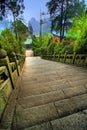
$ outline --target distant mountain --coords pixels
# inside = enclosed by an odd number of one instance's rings
[[[28,27],[31,25],[33,29],[33,33],[35,34],[39,34],[40,29],[40,25],[38,21],[34,18],[30,18],[32,19],[28,22]]]
[[[31,18],[31,19],[28,23],[28,27],[31,25],[33,29],[33,31],[35,35],[39,34],[40,30],[40,22],[35,19],[36,18]],[[47,33],[45,32],[50,32],[50,25],[51,25],[48,19],[45,19],[44,25],[43,23],[42,26],[42,34]]]

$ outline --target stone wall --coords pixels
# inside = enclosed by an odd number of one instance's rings
[[[25,56],[23,55],[17,55],[14,53],[9,54],[11,55],[7,55],[6,51],[5,51],[1,49],[0,50],[0,121],[1,119],[6,106],[8,100],[13,89],[15,88],[17,79],[20,74],[23,67],[24,62],[25,60]]]
[[[87,54],[79,54],[73,53],[75,54],[69,54],[66,52],[65,54],[53,55],[42,55],[42,57],[43,59],[52,60],[54,61],[66,63],[79,65],[83,66],[87,66]]]

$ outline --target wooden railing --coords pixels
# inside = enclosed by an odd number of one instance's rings
[[[66,52],[65,54],[53,55],[43,55],[41,56],[44,60],[45,59],[54,61],[66,63],[79,65],[84,66],[86,66],[87,64],[87,54],[80,54],[72,53],[74,54],[69,54]]]
[[[4,50],[0,49],[0,119],[1,119],[6,105],[9,97],[13,89],[15,88],[17,79],[20,74],[23,67],[24,62],[25,60],[25,56],[23,55],[17,54],[19,55],[15,55],[15,53],[13,53],[9,55],[7,55],[7,54]]]

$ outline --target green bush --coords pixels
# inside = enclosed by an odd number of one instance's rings
[[[45,55],[49,52],[48,51],[47,47],[41,47],[41,55]]]
[[[60,53],[64,47],[64,44],[60,43],[56,45],[54,49],[54,54],[56,55]]]
[[[32,37],[32,45],[31,45],[33,50],[37,48],[40,48],[41,47],[40,38],[35,36],[34,34]]]
[[[19,43],[18,47],[19,45],[19,51],[21,54],[25,54],[25,46],[24,42],[22,42],[19,38],[18,45]]]
[[[74,51],[77,53],[82,53],[80,54],[86,53],[87,55],[87,27],[79,38],[78,38],[74,47]]]
[[[68,44],[70,45],[65,45],[61,52],[62,53],[64,54],[67,50],[68,53],[73,53],[73,45],[72,45]]]
[[[41,48],[35,48],[34,51],[34,55],[36,56],[40,56],[41,54]]]
[[[13,52],[18,53],[19,51],[19,45],[14,35],[10,30],[11,29],[6,29],[2,31],[0,38],[0,44],[1,48],[7,51],[7,53]]]
[[[68,32],[68,36],[75,39],[74,51],[77,53],[83,53],[81,54],[86,53],[87,53],[87,13],[85,13],[81,16],[77,17],[73,19],[72,23],[72,27]]]
[[[50,42],[51,44],[52,38],[52,34],[48,33],[47,32],[44,36],[43,34],[42,41],[42,45],[40,46],[45,47],[49,46]]]
[[[56,45],[57,44],[53,42],[49,44],[48,49],[48,54],[53,55],[54,54],[54,50]]]

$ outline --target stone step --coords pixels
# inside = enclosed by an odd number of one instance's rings
[[[85,111],[74,114],[71,115],[60,119],[58,119],[51,121],[52,130],[87,130],[87,110]],[[29,128],[28,130],[30,130]],[[32,128],[31,130],[33,130]],[[44,128],[43,130],[45,130]]]
[[[24,109],[21,105],[18,104],[16,108],[16,114],[15,112],[16,119],[16,123],[13,123],[14,125],[15,128],[16,126],[18,130],[29,127],[30,126],[35,125],[35,124],[44,122],[55,119],[58,117],[58,114],[55,107],[53,103],[49,103],[51,104],[47,104],[31,108]]]
[[[68,83],[68,81],[64,79],[61,79],[59,80],[56,79],[51,81],[49,80],[50,81],[40,82],[34,82],[36,83],[30,82],[32,83],[28,82],[23,82],[21,86],[21,89],[29,88],[29,89],[33,88],[42,87],[50,87],[55,85],[59,85],[58,86],[62,84],[65,84],[67,81]]]
[[[56,101],[53,103],[49,103],[42,105],[34,106],[30,108],[29,106],[25,106],[25,107],[19,103],[17,103],[15,117],[16,115],[16,125],[18,129],[25,128],[29,127],[30,126],[44,122],[53,120],[54,119],[58,119],[62,117],[68,116],[74,113],[85,110],[86,108],[87,110],[87,93],[85,94],[84,94],[72,97],[71,98],[62,100]]]
[[[32,107],[45,104],[59,100],[64,99],[65,98],[64,94],[61,90],[59,91],[50,92],[43,94],[38,95],[28,96],[23,98],[23,97],[18,99],[18,104],[20,104],[23,108],[27,108],[30,107],[28,108]]]
[[[58,119],[43,123],[35,125],[34,126],[22,129],[19,130],[86,130],[87,128],[87,110],[74,114],[68,116]]]
[[[50,91],[46,93],[36,93],[41,91],[32,91],[31,89],[30,94],[29,96],[29,91],[26,96],[18,98],[18,103],[25,108],[30,107],[32,107],[45,104],[52,102],[58,101],[64,99],[70,98],[75,96],[78,95],[84,94],[87,93],[87,89],[83,86],[78,86],[80,87],[67,88],[60,90],[54,91]],[[20,95],[23,96],[23,94]],[[36,88],[35,90],[37,90]]]
[[[70,81],[68,82],[72,85],[70,86],[73,86],[86,85],[87,83],[87,79],[85,79],[87,78],[75,81]]]
[[[22,119],[23,124],[27,125],[25,124],[27,123],[29,125],[38,123],[44,121],[51,120],[53,118],[58,118],[66,116],[72,114],[76,112],[81,111],[85,109],[87,109],[87,94],[82,94],[82,95],[71,97],[71,98],[58,101],[56,101],[56,102],[43,105],[40,105],[29,108],[29,106],[27,107],[26,105],[25,107],[19,104],[17,104],[16,113],[16,117],[18,117],[18,121],[16,122],[19,122],[20,125],[20,120]],[[52,111],[53,109],[53,113],[51,113]],[[49,113],[51,114],[48,114]]]
[[[76,96],[66,99],[58,101],[54,103],[56,108],[59,115],[59,117],[63,117],[71,114],[76,112],[81,111],[85,109],[87,109],[87,93],[85,94],[84,94]]]
[[[21,89],[20,87],[19,98],[21,98],[34,95],[38,95],[43,94],[54,91],[62,90],[62,89],[71,87],[69,83],[67,81],[63,80],[59,82],[52,82],[54,83],[50,82],[47,84],[42,84],[36,85],[38,84],[33,84],[33,86],[31,85],[30,87],[30,84],[27,84],[24,88],[22,85]]]

